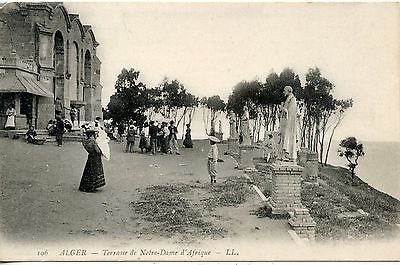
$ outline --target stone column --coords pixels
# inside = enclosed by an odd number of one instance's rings
[[[40,81],[50,92],[55,93],[53,82],[55,71],[53,65],[53,50],[54,46],[53,41],[53,33],[52,29],[44,27],[43,25],[37,25],[39,36],[38,35],[39,43],[38,52]],[[45,129],[49,120],[55,118],[55,108],[54,104],[55,94],[54,97],[46,98],[48,97],[38,97],[37,122],[37,129]]]
[[[301,175],[303,168],[291,162],[284,162],[278,161],[268,166],[272,174],[272,188],[271,197],[272,215],[279,215],[286,214],[293,211],[293,209],[301,205]]]
[[[37,129],[45,129],[50,119],[55,119],[55,108],[54,101],[55,97],[38,97],[37,100],[38,100],[37,119]],[[40,69],[40,82],[42,82],[46,87],[49,91],[54,92],[53,82],[52,82],[54,74],[54,70],[49,68],[44,68],[44,67]]]

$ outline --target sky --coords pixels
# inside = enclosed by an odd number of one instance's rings
[[[103,88],[103,106],[107,104],[114,91],[114,84],[122,68],[133,68],[141,72],[141,78],[149,87],[157,85],[166,77],[180,80],[189,92],[199,97],[217,95],[227,99],[234,85],[243,80],[264,80],[271,71],[279,73],[286,67],[292,68],[301,77],[302,85],[309,67],[319,67],[323,75],[335,85],[333,95],[340,99],[353,98],[354,104],[336,133],[335,138],[340,139],[352,135],[364,141],[400,141],[400,5],[395,3],[219,3],[154,3],[66,2],[65,6],[70,13],[79,13],[82,23],[92,25],[96,39],[100,44],[96,53],[102,62],[101,81]]]

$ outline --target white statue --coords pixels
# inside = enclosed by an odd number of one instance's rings
[[[286,86],[284,89],[284,95],[287,96],[286,100],[283,105],[281,109],[282,113],[281,112],[280,126],[281,140],[283,156],[283,160],[292,161],[296,161],[297,157],[297,106],[296,99],[293,93],[292,87]]]
[[[229,110],[229,117],[228,115],[230,126],[230,138],[233,139],[238,139],[238,137],[236,127],[236,117],[235,113],[231,110],[230,112]]]
[[[242,145],[251,145],[251,140],[249,124],[249,114],[248,107],[246,106],[244,106],[243,110],[243,114],[241,118],[241,133],[243,138]]]

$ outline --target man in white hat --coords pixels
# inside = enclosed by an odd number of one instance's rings
[[[210,146],[211,144],[208,154],[208,160],[207,164],[208,172],[210,176],[211,180],[211,183],[216,183],[216,179],[217,173],[216,168],[216,164],[218,160],[218,148],[216,144],[216,143],[220,142],[219,139],[213,136],[209,136],[208,138],[210,141]]]

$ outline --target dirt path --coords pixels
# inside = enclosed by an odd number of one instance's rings
[[[192,150],[181,150],[182,155],[160,155],[152,156],[138,153],[130,154],[123,153],[124,144],[111,143],[111,161],[103,161],[107,184],[100,193],[82,193],[77,190],[87,155],[79,143],[67,143],[61,148],[51,145],[35,146],[26,144],[20,141],[0,138],[0,183],[1,187],[0,226],[3,240],[10,244],[35,246],[50,245],[93,246],[97,244],[105,245],[110,248],[118,248],[130,246],[163,245],[179,245],[175,238],[164,238],[156,232],[144,234],[140,232],[146,223],[133,213],[130,203],[137,198],[139,189],[149,186],[181,183],[188,184],[198,183],[208,185],[209,178],[207,174],[206,163],[207,145],[205,141],[195,143],[197,147]],[[201,240],[190,243],[196,247],[211,247],[217,244],[252,242],[256,244],[282,241],[291,244],[286,220],[281,221],[258,218],[250,213],[262,205],[260,198],[254,192],[251,198],[243,204],[236,207],[222,207],[215,209],[215,215],[221,216],[217,222],[228,230],[226,238]],[[218,181],[222,182],[229,177],[240,175],[240,171],[235,170],[233,160],[229,157],[220,155],[226,162],[217,164],[220,173]],[[220,154],[224,153],[225,146],[220,144]],[[186,242],[181,244],[187,246]]]

